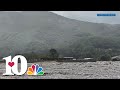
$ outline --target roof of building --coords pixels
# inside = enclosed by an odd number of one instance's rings
[[[120,58],[120,55],[112,57],[112,59],[116,58]]]
[[[72,57],[63,57],[66,58],[74,58]]]

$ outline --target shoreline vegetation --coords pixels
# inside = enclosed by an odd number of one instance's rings
[[[93,57],[83,57],[85,58],[76,57],[70,56],[72,57],[66,57],[62,56],[62,58],[56,49],[50,49],[48,53],[47,54],[43,54],[33,53],[34,52],[30,53],[24,53],[12,55],[12,57],[17,56],[15,55],[20,55],[24,56],[27,60],[28,63],[41,62],[53,61],[60,62],[89,62],[104,61],[120,61],[120,57],[118,56],[111,57],[111,55],[106,53],[107,54],[100,54],[97,58]],[[2,58],[2,60],[0,62],[5,62]],[[18,61],[19,63],[19,60]]]

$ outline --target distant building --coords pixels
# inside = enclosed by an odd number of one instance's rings
[[[77,59],[77,61],[86,62],[95,62],[96,60],[92,58],[86,58],[80,59],[81,58]]]
[[[73,60],[78,60],[74,58],[73,58]]]
[[[110,59],[113,61],[120,61],[120,54],[119,56],[115,56]]]
[[[92,60],[94,58],[84,58],[84,60]]]
[[[75,58],[71,57],[64,57],[65,60],[73,60]]]

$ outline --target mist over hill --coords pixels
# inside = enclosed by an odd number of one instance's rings
[[[110,46],[112,42],[112,46],[105,47],[105,49],[107,49],[117,47],[117,49],[119,48],[120,30],[120,25],[118,24],[119,25],[102,24],[80,21],[63,17],[53,13],[52,12],[42,11],[36,12],[38,11],[33,11],[13,12],[2,12],[1,10],[0,15],[0,57],[5,57],[3,56],[11,55],[19,53],[28,53],[32,52],[37,53],[44,53],[48,51],[49,49],[54,48],[58,50],[58,52],[62,54],[63,51],[67,52],[64,54],[67,55],[72,55],[71,50],[77,47],[79,48],[81,42],[82,43],[83,41],[84,45],[88,45],[88,43],[85,42],[94,40],[94,38],[98,40],[92,41],[95,43],[89,44],[89,45],[96,47],[94,48],[99,48],[101,47],[97,47],[98,45],[95,46],[96,42],[97,41],[101,41],[101,43],[109,41]],[[105,45],[104,43],[102,49],[107,43]]]

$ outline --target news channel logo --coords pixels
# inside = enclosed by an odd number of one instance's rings
[[[97,13],[97,16],[116,16],[116,14],[114,13]]]
[[[9,56],[2,59],[6,61],[6,72],[2,74],[5,75],[9,75],[7,76],[12,75],[24,75],[26,73],[28,75],[44,75],[44,72],[42,67],[41,67],[37,64],[33,64],[29,67],[27,67],[27,61],[25,57],[21,55],[16,55],[13,59],[11,58],[13,57]],[[22,61],[20,61],[21,63],[21,69],[19,73],[18,69],[18,59]]]

